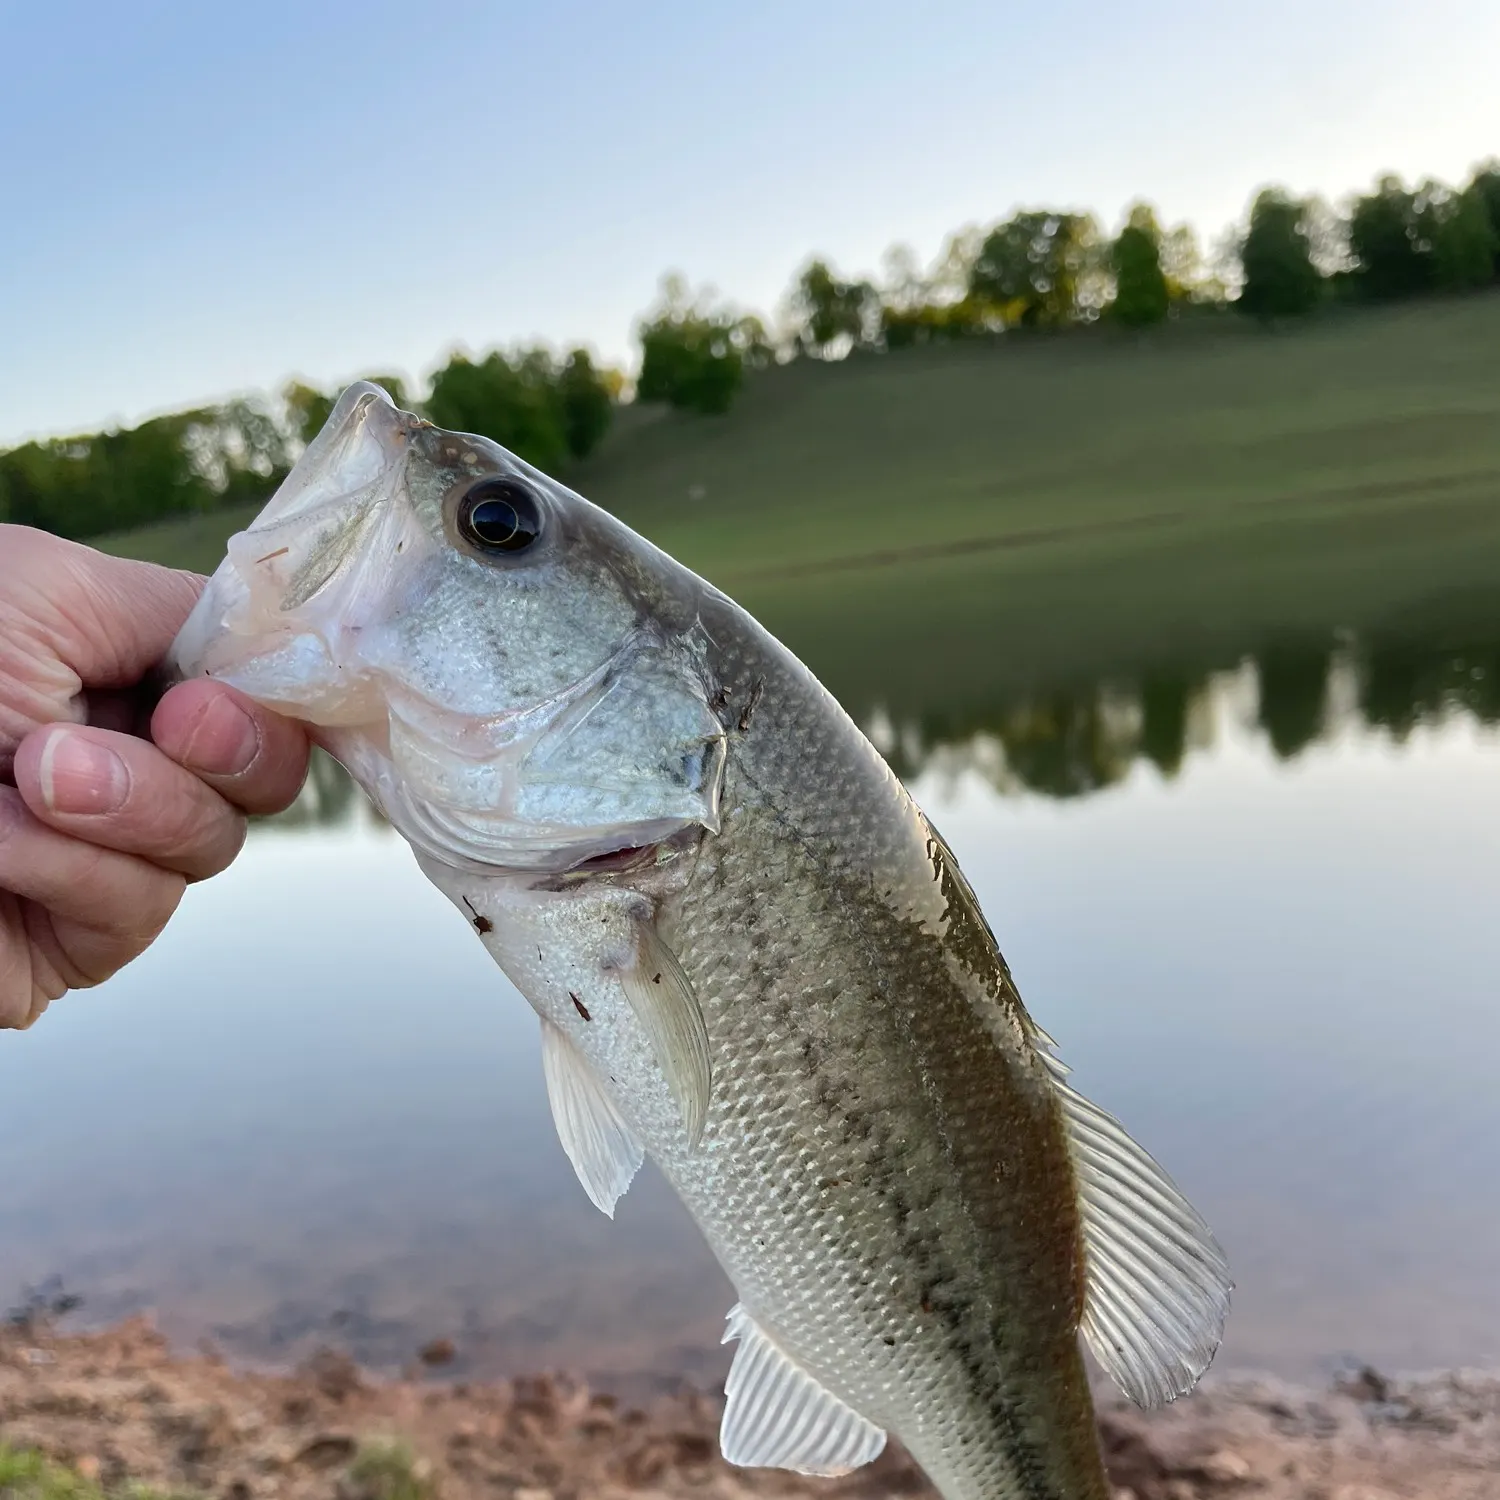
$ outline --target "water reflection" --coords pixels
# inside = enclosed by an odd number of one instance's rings
[[[1133,679],[1104,680],[995,703],[979,713],[904,716],[887,704],[868,710],[863,727],[900,777],[910,780],[929,770],[950,777],[972,769],[1002,794],[1076,798],[1119,785],[1139,761],[1150,762],[1167,780],[1176,777],[1191,756],[1214,751],[1216,734],[1260,735],[1279,761],[1288,761],[1354,727],[1378,730],[1401,744],[1421,725],[1438,725],[1460,714],[1487,726],[1500,723],[1500,641],[1443,635],[1358,641],[1345,632],[1275,640],[1228,666],[1144,673]],[[377,816],[338,764],[319,754],[299,801],[288,812],[265,823],[268,828],[334,827]]]
[[[1487,912],[1500,900],[1500,736],[1500,648],[1477,636],[1360,642],[1330,634],[1271,642],[1241,661],[1143,673],[998,703],[982,715],[920,716],[894,702],[864,715],[873,735],[954,844],[1037,1018],[1056,1036],[1080,1084],[1171,1168],[1220,1233],[1241,1286],[1221,1364],[1306,1375],[1348,1354],[1395,1367],[1500,1361],[1499,1100],[1491,1079],[1500,1036]],[[12,1128],[0,1137],[0,1307],[56,1272],[96,1320],[150,1306],[184,1343],[208,1333],[236,1357],[287,1362],[328,1341],[390,1369],[438,1334],[459,1343],[458,1377],[579,1366],[617,1386],[723,1375],[722,1318],[733,1297],[680,1205],[648,1170],[608,1222],[585,1200],[557,1143],[542,1088],[536,1018],[347,777],[321,756],[294,811],[270,822],[228,874],[190,888],[182,915],[143,959],[0,1047],[0,1090]]]
[[[871,714],[866,729],[897,772],[908,780],[930,769],[952,774],[971,768],[1003,794],[1029,793],[1054,798],[1077,798],[1118,784],[1143,760],[1172,780],[1192,755],[1214,751],[1216,732],[1261,736],[1279,761],[1288,761],[1356,726],[1379,731],[1400,744],[1418,727],[1465,715],[1487,726],[1500,722],[1500,642],[1445,638],[1358,641],[1345,634],[1275,640],[1228,668],[1144,674],[1133,680],[1109,680],[996,705],[982,714],[902,720],[883,707]]]

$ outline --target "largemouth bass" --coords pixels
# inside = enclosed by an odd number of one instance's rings
[[[364,383],[351,388],[256,523],[236,537],[172,650],[179,675],[209,674],[308,724],[413,847],[418,861],[539,1015],[546,1085],[561,1142],[589,1198],[609,1214],[649,1153],[693,1215],[737,1291],[725,1341],[736,1340],[720,1440],[729,1462],[835,1475],[869,1462],[894,1433],[949,1500],[1108,1500],[1079,1333],[1121,1388],[1142,1405],[1168,1401],[1192,1388],[1218,1347],[1232,1284],[1211,1232],[1156,1163],[1071,1085],[1049,1039],[1030,1018],[975,897],[947,846],[870,743],[810,672],[736,604],[606,513],[484,438],[438,430]]]

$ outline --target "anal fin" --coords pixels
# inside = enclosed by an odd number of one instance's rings
[[[730,1311],[724,1341],[739,1340],[726,1384],[727,1403],[721,1426],[721,1449],[727,1462],[744,1467],[777,1467],[809,1475],[832,1476],[842,1475],[873,1460],[883,1449],[887,1435],[823,1387],[775,1344],[741,1303]]]
[[[561,1028],[544,1018],[541,1023],[543,1068],[551,1110],[561,1143],[591,1201],[612,1219],[616,1203],[629,1186],[645,1157],[642,1144],[622,1119],[587,1059]]]

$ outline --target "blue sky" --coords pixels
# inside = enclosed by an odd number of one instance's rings
[[[670,267],[769,311],[808,252],[823,251],[848,271],[876,270],[882,250],[899,239],[931,258],[948,230],[1034,203],[1090,207],[1111,225],[1137,194],[1213,239],[1267,180],[1338,196],[1384,169],[1461,179],[1476,160],[1500,152],[1500,7],[1491,0],[1305,0],[1230,7],[1103,0],[1024,8],[1010,3],[680,4],[321,3],[239,5],[0,2],[0,444],[32,433],[80,430],[302,375],[325,386],[374,368],[423,377],[451,348],[533,338],[589,342],[609,358],[629,358],[632,324]]]

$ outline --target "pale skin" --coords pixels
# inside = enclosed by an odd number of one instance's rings
[[[221,872],[244,843],[246,815],[280,811],[294,799],[307,772],[308,742],[302,729],[218,684],[201,679],[172,687],[151,709],[143,680],[165,653],[205,582],[195,574],[115,558],[25,527],[0,524],[0,1028],[26,1028],[66,991],[98,985],[146,949],[164,928],[189,883]]]

